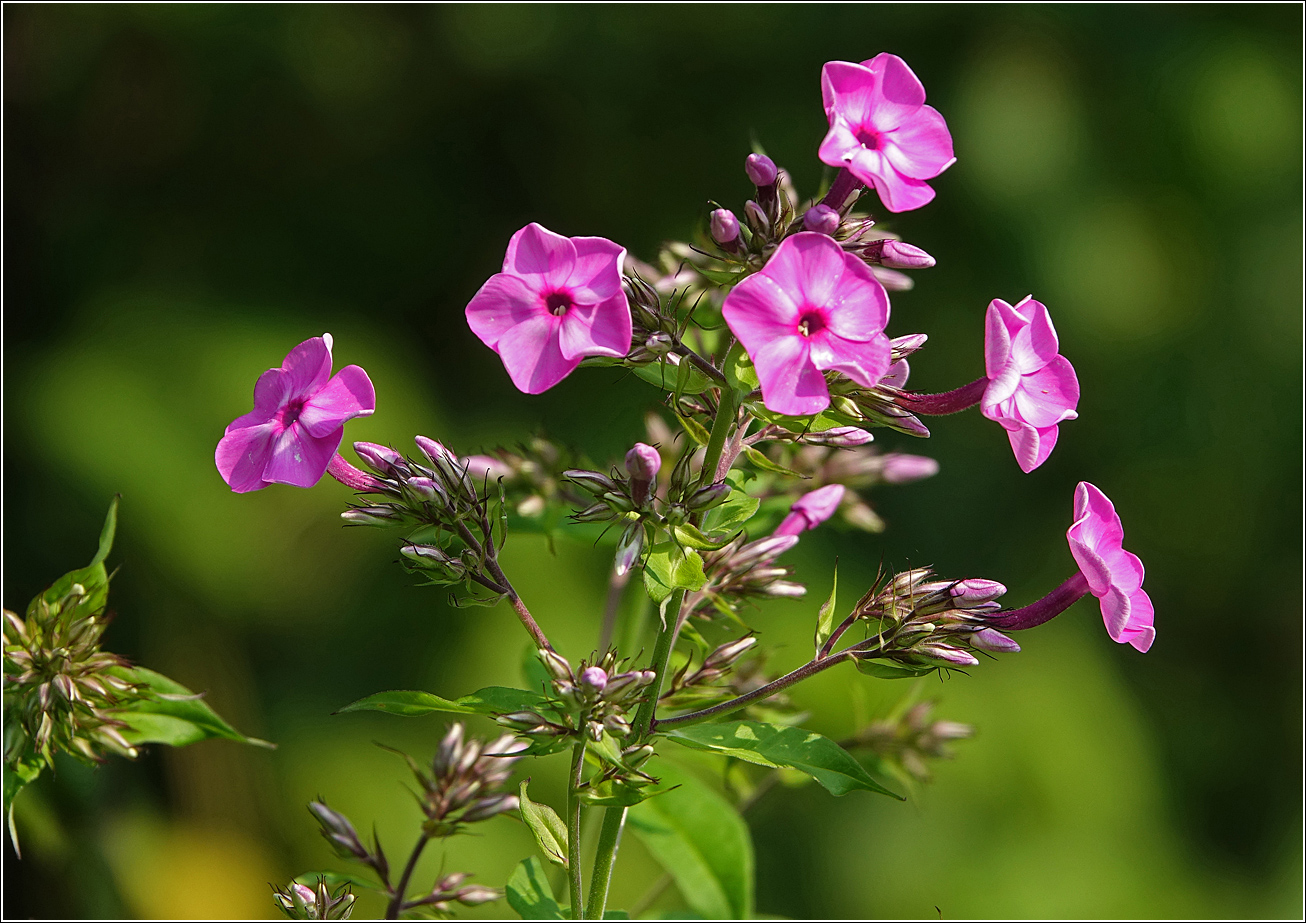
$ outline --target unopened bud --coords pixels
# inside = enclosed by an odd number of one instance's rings
[[[382,526],[391,525],[401,517],[394,511],[383,507],[366,507],[368,508],[350,509],[341,513],[341,517],[346,523],[356,525],[369,525]]]
[[[945,720],[935,721],[930,730],[931,735],[937,739],[941,740],[962,739],[974,736],[974,727],[964,723]]]
[[[914,280],[909,276],[895,270],[876,265],[869,266],[873,274],[887,291],[908,291],[914,287]]]
[[[933,458],[902,453],[890,453],[883,456],[883,466],[881,470],[881,477],[886,483],[897,484],[907,483],[936,475],[939,469],[939,463]]]
[[[503,478],[511,478],[514,473],[511,467],[499,459],[489,455],[472,455],[464,457],[463,461],[466,465],[467,474],[478,482],[486,479],[493,481]]]
[[[454,464],[458,461],[457,457],[440,443],[427,437],[419,435],[414,437],[414,441],[420,449],[432,463],[437,465],[446,464]]]
[[[837,447],[856,447],[868,444],[874,440],[874,435],[865,430],[852,426],[839,426],[820,432],[810,432],[805,434],[802,439],[804,444]]]
[[[890,239],[872,241],[862,250],[866,258],[890,269],[921,269],[930,268],[936,265],[935,259],[923,249],[904,242]]]
[[[617,576],[623,576],[633,568],[639,560],[644,540],[644,528],[639,522],[630,524],[623,535],[617,549],[614,564],[614,570]]]
[[[637,768],[650,759],[655,753],[655,748],[647,744],[624,754],[626,764],[632,768]]]
[[[730,666],[757,643],[757,636],[750,635],[748,636],[720,646],[706,658],[703,665],[705,669],[720,669]]]
[[[1018,643],[1006,635],[994,629],[985,628],[975,633],[970,636],[970,643],[975,648],[993,653],[1015,653],[1021,650]]]
[[[632,478],[646,481],[650,481],[655,478],[661,466],[661,457],[655,448],[643,443],[636,443],[634,447],[629,450],[625,457],[625,466],[627,471]]]
[[[573,481],[579,486],[597,496],[607,491],[613,491],[618,489],[618,484],[611,478],[595,471],[580,469],[570,469],[564,472],[564,476]]]
[[[740,240],[740,228],[738,220],[734,214],[728,209],[720,208],[713,211],[710,216],[710,232],[713,239],[725,249],[732,251],[737,250]]]
[[[409,544],[401,547],[401,554],[419,563],[431,563],[446,565],[453,563],[454,559],[437,546],[429,545]]]
[[[567,660],[554,651],[544,648],[539,648],[537,653],[541,661],[550,675],[554,679],[558,681],[570,681],[574,680],[574,674]]]
[[[625,737],[629,735],[630,731],[630,726],[627,720],[621,716],[613,714],[606,717],[603,722],[603,726],[606,731],[616,737]]]
[[[760,233],[765,233],[769,231],[771,224],[764,211],[756,202],[749,200],[746,204],[744,209],[746,219],[754,231]]]
[[[922,333],[902,336],[890,340],[891,355],[894,360],[908,356],[923,347],[928,339],[928,335]]]
[[[769,596],[791,598],[800,598],[806,594],[806,586],[790,581],[778,580],[764,588],[763,593]]]
[[[312,907],[315,902],[315,895],[313,890],[305,885],[296,882],[292,882],[292,888],[295,893],[307,906]]]
[[[595,666],[590,666],[582,670],[579,677],[580,683],[597,693],[601,693],[608,682],[608,675],[602,668]]]
[[[835,209],[823,204],[817,204],[804,213],[803,222],[805,230],[831,236],[838,230],[840,223],[839,213]]]
[[[1007,588],[999,582],[982,578],[969,578],[956,583],[950,591],[957,605],[966,608],[996,600],[1007,592]]]
[[[467,906],[473,906],[497,900],[503,896],[502,892],[496,889],[477,885],[461,888],[456,894],[454,899]]]
[[[354,442],[353,447],[356,455],[370,468],[378,474],[389,475],[394,465],[403,463],[402,455],[393,449],[388,447],[368,442]]]
[[[720,483],[701,488],[692,495],[686,502],[687,507],[694,512],[701,512],[712,508],[725,501],[732,491],[731,485]]]
[[[977,665],[979,661],[973,655],[966,651],[948,644],[938,643],[920,645],[917,649],[918,653],[928,657],[961,666],[970,666]]]
[[[794,546],[798,541],[798,535],[774,535],[769,537],[752,542],[741,547],[733,557],[731,563],[734,568],[741,570],[745,569],[757,563],[773,559]]]
[[[457,756],[461,753],[464,736],[463,725],[459,722],[453,724],[446,733],[437,750],[436,761],[439,766],[449,766],[453,764]]]
[[[482,799],[477,802],[460,818],[468,823],[487,819],[507,811],[519,809],[519,800],[516,795],[502,794]]]
[[[605,503],[601,502],[592,505],[581,511],[574,514],[572,518],[578,522],[594,522],[607,521],[614,518],[614,514],[610,507]]]
[[[406,485],[421,499],[428,501],[435,500],[439,494],[439,489],[437,484],[433,480],[423,477],[415,477],[407,479]]]
[[[674,346],[674,342],[671,336],[664,332],[658,332],[650,335],[645,341],[644,346],[651,353],[656,356],[661,356],[671,352]]]
[[[772,185],[777,179],[778,171],[774,162],[766,154],[752,153],[745,160],[745,171],[751,182],[760,187]]]

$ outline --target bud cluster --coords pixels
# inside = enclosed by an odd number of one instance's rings
[[[518,807],[518,796],[500,791],[525,745],[506,734],[490,742],[465,737],[462,723],[456,723],[451,726],[437,749],[428,771],[409,757],[405,757],[419,784],[418,802],[427,819],[422,830],[432,837],[446,837],[457,833],[463,825],[487,819]]]
[[[6,609],[3,613],[5,690],[4,704],[42,761],[51,766],[54,751],[62,751],[88,762],[103,762],[105,749],[131,759],[139,753],[120,733],[128,724],[113,714],[139,697],[138,686],[114,674],[115,669],[128,666],[124,658],[100,649],[101,637],[110,619],[82,585],[74,582],[63,596],[51,602],[41,595],[32,602],[25,619]],[[10,739],[7,731],[5,745],[6,763],[13,761],[26,745],[22,739]]]
[[[980,578],[960,580],[936,580],[931,569],[922,567],[909,570],[896,575],[882,585],[871,589],[858,603],[853,612],[854,618],[866,620],[878,634],[854,655],[861,661],[886,660],[907,668],[932,668],[944,664],[967,666],[979,663],[972,651],[1017,652],[1020,647],[1007,636],[986,625],[987,618],[1002,608],[997,599],[1007,591],[999,582]]]
[[[793,568],[776,564],[775,559],[798,543],[798,535],[774,535],[752,541],[742,534],[718,550],[704,553],[704,569],[707,579],[703,589],[685,602],[690,615],[702,619],[710,619],[720,612],[737,613],[742,602],[751,598],[783,597],[796,598],[806,595],[806,587],[790,579],[795,573]]]
[[[456,902],[465,906],[475,906],[501,899],[503,895],[502,890],[479,885],[463,885],[464,881],[471,877],[470,873],[459,872],[445,875],[438,880],[429,893],[421,897],[406,901],[403,906],[406,909],[421,907],[427,907],[439,914],[449,915],[453,912],[452,904]]]
[[[691,661],[687,660],[673,675],[659,701],[673,708],[698,707],[713,699],[729,697],[735,694],[731,686],[723,684],[722,680],[731,675],[737,662],[755,647],[758,638],[751,634],[741,638],[718,646],[705,657],[701,666],[690,673]]]
[[[575,671],[565,658],[553,651],[541,649],[536,652],[549,675],[556,706],[548,717],[533,711],[511,713],[498,717],[498,723],[547,746],[566,738],[582,736],[598,743],[606,734],[623,741],[630,733],[630,710],[640,701],[641,691],[655,679],[654,671],[624,670],[615,652],[609,650],[591,664],[583,660]]]
[[[274,900],[283,912],[292,920],[345,920],[350,918],[355,900],[349,881],[342,883],[333,891],[329,888],[324,876],[319,876],[313,887],[293,881],[284,888],[274,887]]]
[[[920,702],[901,714],[874,722],[845,743],[849,746],[866,748],[883,760],[899,767],[909,776],[921,782],[929,781],[931,774],[927,761],[931,759],[949,758],[953,755],[948,745],[951,741],[972,737],[975,729],[967,724],[944,720],[930,720],[935,702]]]

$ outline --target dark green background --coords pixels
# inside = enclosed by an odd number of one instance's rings
[[[416,828],[398,763],[372,739],[430,753],[442,724],[327,714],[371,690],[419,686],[448,696],[515,677],[524,639],[506,609],[455,611],[399,572],[389,536],[339,527],[342,486],[230,495],[211,464],[224,424],[247,409],[254,378],[304,337],[333,332],[338,364],[364,364],[378,388],[378,412],[348,434],[402,446],[419,431],[466,451],[541,430],[607,459],[637,439],[655,391],[609,370],[579,372],[543,397],[522,396],[465,326],[461,308],[500,261],[509,234],[532,219],[566,235],[606,235],[642,258],[702,225],[709,197],[739,208],[751,190],[741,168],[753,137],[810,193],[821,180],[820,65],[892,51],[908,60],[954,132],[958,162],[935,182],[937,201],[890,224],[939,260],[910,293],[894,295],[890,333],[929,332],[912,383],[942,391],[981,373],[982,316],[988,300],[1033,294],[1049,306],[1084,394],[1049,463],[1022,476],[999,429],[974,413],[939,421],[928,444],[887,433],[880,444],[938,457],[937,478],[871,498],[891,527],[883,536],[814,533],[791,556],[813,593],[757,616],[782,668],[800,663],[837,553],[843,584],[860,593],[880,561],[1003,580],[1015,605],[1037,598],[1073,567],[1064,542],[1075,482],[1088,478],[1114,499],[1156,605],[1158,640],[1148,656],[1111,644],[1089,602],[1023,640],[1025,651],[925,688],[943,713],[980,729],[913,804],[805,788],[774,793],[753,814],[759,911],[790,916],[1298,916],[1301,912],[1301,7],[1294,6],[170,7],[4,7],[4,605],[13,608],[89,556],[109,497],[123,493],[110,646],[199,690],[242,729],[280,743],[276,754],[216,742],[88,772],[70,763],[19,801],[26,859],[6,855],[5,915],[270,915],[266,882],[331,863],[302,804],[319,793],[403,852]],[[592,549],[524,539],[510,545],[509,568],[539,618],[574,658],[593,646],[605,561]],[[836,736],[889,707],[906,686],[829,673],[796,696]],[[531,847],[520,826],[503,818],[428,860],[498,885]],[[658,872],[633,842],[623,852],[613,900],[628,907]],[[536,796],[559,797],[562,769],[541,764]]]

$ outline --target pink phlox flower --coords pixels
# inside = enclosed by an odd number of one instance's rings
[[[375,390],[365,371],[356,364],[345,367],[332,377],[331,335],[326,334],[301,342],[285,358],[281,367],[267,370],[259,378],[254,389],[254,410],[236,419],[227,427],[214,455],[218,470],[233,491],[241,493],[261,489],[274,482],[307,488],[315,485],[325,472],[342,440],[345,421],[371,415],[375,409]]]
[[[466,307],[468,325],[483,342],[499,354],[516,388],[535,395],[552,387],[573,371],[585,356],[625,357],[631,348],[632,318],[622,283],[622,264],[627,251],[614,242],[598,237],[564,237],[532,222],[511,237],[501,272],[489,278]]]
[[[1014,307],[999,299],[992,300],[987,313],[985,333],[985,366],[989,381],[981,400],[981,411],[984,416],[1001,424],[1006,431],[1020,468],[1027,474],[1045,461],[1056,445],[1059,422],[1078,418],[1076,409],[1080,394],[1079,383],[1071,363],[1058,353],[1058,339],[1046,307],[1028,295]]]
[[[1140,558],[1122,548],[1123,532],[1122,523],[1111,502],[1097,487],[1087,482],[1080,482],[1076,488],[1074,505],[1075,521],[1067,532],[1070,549],[1091,593],[1099,599],[1101,612],[1110,637],[1116,642],[1129,644],[1144,653],[1149,649],[1155,637],[1153,604],[1142,587],[1144,568]]]
[[[874,387],[890,366],[890,344],[883,332],[889,316],[888,294],[860,259],[844,252],[834,240],[822,234],[804,232],[785,238],[762,270],[738,283],[725,299],[722,310],[729,327],[751,357],[759,378],[766,408],[787,415],[816,414],[830,405],[829,391],[821,370],[837,370],[865,387]]]
[[[808,493],[793,504],[789,513],[774,532],[773,536],[798,535],[805,531],[813,529],[833,516],[842,501],[846,488],[840,484],[831,484]]]
[[[925,180],[936,177],[955,162],[951,135],[941,114],[925,103],[925,89],[907,64],[895,55],[883,53],[860,64],[838,61],[826,63],[822,71],[822,95],[830,128],[817,153],[821,161],[829,166],[846,167],[860,182],[875,188],[888,211],[900,212],[921,207],[934,199],[935,193]]]

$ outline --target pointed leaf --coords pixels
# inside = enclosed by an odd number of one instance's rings
[[[769,472],[807,480],[807,476],[778,464],[774,462],[759,450],[752,446],[746,446],[745,455],[751,464],[760,469]]]
[[[551,862],[564,867],[568,865],[567,829],[565,824],[557,813],[549,806],[536,804],[529,798],[527,790],[528,782],[524,779],[520,785],[519,795],[520,811],[523,819],[530,830],[542,854]]]
[[[532,856],[518,864],[506,884],[506,898],[509,905],[522,919],[541,920],[560,920],[565,918],[563,911],[555,899],[543,865],[538,858]]]
[[[660,542],[651,546],[644,568],[645,587],[650,597],[656,602],[660,603],[667,599],[675,589],[684,589],[694,591],[702,588],[706,581],[702,559],[696,551],[683,549],[671,542]]]
[[[341,708],[335,714],[363,711],[378,711],[408,717],[439,713],[496,715],[518,711],[535,710],[548,706],[549,700],[538,693],[507,687],[487,687],[453,701],[422,691],[399,690],[375,693]]]
[[[113,716],[129,723],[121,732],[131,744],[163,743],[173,746],[184,746],[207,739],[226,739],[273,749],[275,744],[241,734],[223,719],[197,695],[178,683],[143,666],[113,668],[110,673],[144,687],[143,697],[121,708],[112,710]]]
[[[687,394],[696,394],[701,393],[711,387],[711,383],[705,376],[686,361],[674,364],[664,359],[652,363],[634,366],[633,371],[640,378],[664,390]]]
[[[674,729],[666,733],[671,740],[691,748],[714,751],[763,766],[797,769],[810,775],[835,796],[839,796],[855,790],[872,791],[904,800],[874,780],[860,763],[836,743],[821,735],[798,727],[786,727],[752,721],[730,721]]]
[[[837,595],[837,560],[836,562],[831,593],[818,612],[818,623],[815,635],[815,648],[818,653],[829,638],[833,629],[833,615],[835,611]]]

